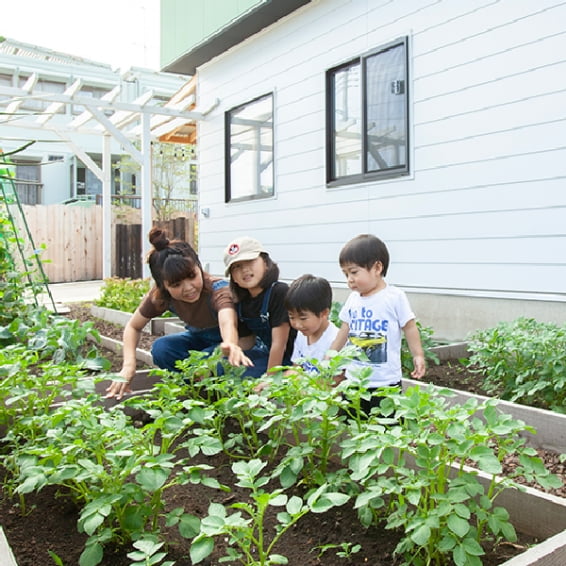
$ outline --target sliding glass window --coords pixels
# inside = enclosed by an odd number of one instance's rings
[[[327,182],[330,186],[348,183],[355,183],[382,177],[391,177],[409,174],[408,139],[408,91],[407,37],[394,42],[327,71]]]

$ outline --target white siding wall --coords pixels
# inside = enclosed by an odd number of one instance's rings
[[[546,294],[559,301],[566,300],[566,35],[566,2],[546,0],[398,1],[374,0],[318,0],[200,68],[198,97],[203,105],[217,97],[221,104],[199,126],[201,207],[210,208],[210,218],[200,218],[200,255],[213,273],[223,273],[222,250],[232,237],[249,234],[260,240],[280,266],[282,278],[290,280],[308,271],[328,278],[337,288],[345,284],[336,258],[343,243],[359,233],[375,233],[388,244],[392,257],[388,281],[408,288],[453,292],[459,290],[497,297],[507,293]],[[411,138],[411,175],[403,178],[327,189],[325,183],[325,70],[401,36],[409,35]],[[224,111],[270,92],[274,92],[275,170],[275,197],[271,199],[224,204]]]

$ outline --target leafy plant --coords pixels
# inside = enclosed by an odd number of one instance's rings
[[[432,389],[411,388],[404,394],[392,394],[385,399],[399,417],[400,426],[386,427],[370,421],[365,430],[342,441],[343,457],[351,471],[351,478],[362,487],[355,504],[362,522],[366,526],[377,520],[383,520],[387,529],[400,529],[406,534],[395,551],[403,556],[407,565],[444,564],[446,556],[450,555],[457,566],[479,566],[484,552],[481,543],[491,536],[514,541],[516,535],[506,510],[493,504],[498,496],[506,487],[521,488],[512,478],[526,474],[544,487],[561,485],[560,480],[545,470],[533,449],[527,447],[520,433],[531,428],[497,410],[493,399],[479,405],[474,399],[462,405],[447,406],[446,398]],[[502,461],[511,454],[517,455],[522,465],[512,474],[501,478]],[[486,485],[480,481],[480,471],[488,477]],[[465,466],[471,461],[475,467]]]
[[[4,429],[2,463],[7,473],[6,486],[20,497],[23,513],[26,495],[50,485],[57,488],[59,496],[72,498],[80,508],[78,529],[88,535],[79,566],[100,565],[107,543],[134,544],[129,556],[135,565],[167,565],[161,527],[176,527],[191,543],[191,559],[196,565],[212,553],[216,537],[225,537],[230,544],[222,561],[238,561],[247,566],[286,564],[286,558],[276,550],[282,535],[308,513],[322,513],[353,498],[363,527],[378,521],[405,534],[396,551],[409,565],[441,565],[450,559],[458,566],[481,565],[482,544],[490,538],[514,539],[515,533],[506,510],[496,505],[497,496],[507,487],[518,487],[513,478],[519,475],[548,489],[561,483],[546,470],[534,450],[527,447],[522,432],[533,430],[497,410],[492,402],[448,406],[445,396],[414,387],[403,393],[385,390],[379,414],[361,415],[360,404],[369,397],[363,370],[358,381],[348,380],[336,385],[334,379],[351,355],[346,349],[329,360],[315,362],[319,373],[306,372],[299,368],[280,368],[266,378],[266,389],[256,391],[257,382],[241,378],[242,369],[229,367],[217,350],[212,356],[196,352],[178,365],[179,372],[165,372],[150,395],[133,397],[110,412],[104,409],[83,369],[98,365],[96,351],[86,346],[88,335],[96,336],[93,326],[76,324],[41,310],[11,307],[8,313],[0,303],[0,399]],[[249,491],[249,496],[228,506],[213,502],[202,520],[179,507],[169,510],[165,505],[167,491],[174,486],[204,485],[217,490],[229,490],[210,475],[211,466],[194,463],[195,454],[213,455],[223,451],[230,455],[238,486]],[[319,552],[333,549],[347,561],[360,549],[356,544],[328,542]],[[149,417],[142,427],[134,427],[122,408],[141,410]],[[519,462],[513,474],[501,478],[502,461],[512,456]],[[273,533],[266,530],[266,513],[276,513],[277,527]],[[421,328],[425,350],[432,334]],[[14,305],[21,304],[20,289],[14,289]],[[62,560],[52,552],[53,562]]]
[[[112,277],[104,279],[103,285],[101,286],[99,298],[94,301],[95,305],[102,307],[133,313],[139,305],[143,297],[149,292],[151,284],[150,279],[136,279]]]
[[[439,358],[432,348],[439,344],[433,339],[434,332],[432,328],[423,325],[420,321],[415,321],[419,332],[422,346],[427,364],[431,363],[435,364],[439,364]],[[412,355],[408,347],[405,337],[403,335],[401,347],[401,362],[403,374],[404,376],[408,377],[414,368]]]
[[[336,555],[340,557],[346,558],[349,562],[353,554],[357,553],[361,550],[361,546],[358,544],[353,544],[349,542],[337,544],[328,544],[317,547],[314,549],[319,551],[317,556],[319,559],[329,550],[336,550]]]
[[[288,497],[281,488],[269,491],[262,488],[270,483],[270,475],[262,476],[260,474],[267,464],[258,459],[253,459],[247,462],[235,462],[232,466],[232,470],[238,478],[237,485],[250,490],[251,502],[240,502],[232,504],[228,508],[239,510],[231,515],[223,504],[211,503],[208,509],[208,515],[201,520],[200,532],[191,545],[190,555],[193,565],[201,562],[214,550],[214,537],[229,536],[230,546],[227,551],[227,559],[239,561],[246,566],[267,566],[273,564],[287,564],[285,556],[273,553],[274,548],[283,534],[309,512],[322,513],[335,506],[343,505],[349,499],[347,495],[328,491],[326,486],[322,486],[308,496],[305,500],[295,495]],[[274,536],[269,540],[264,528],[265,512],[270,507],[283,507],[284,511],[277,514],[278,525]]]
[[[134,561],[130,566],[154,566],[161,563],[161,566],[173,566],[174,562],[172,561],[161,562],[165,557],[167,553],[160,550],[165,543],[156,541],[154,537],[145,537],[134,542],[133,545],[136,550],[127,554],[128,558]]]
[[[566,361],[563,354],[566,349],[566,325],[561,326],[551,323],[538,322],[534,319],[522,317],[510,322],[502,322],[494,327],[473,333],[469,339],[468,348],[472,353],[468,361],[484,376],[483,387],[490,393],[515,402],[520,402],[563,413],[566,412]]]

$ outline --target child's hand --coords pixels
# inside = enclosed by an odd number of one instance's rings
[[[415,356],[413,359],[414,369],[411,373],[411,377],[418,380],[422,378],[425,374],[426,367],[425,362],[424,356]]]
[[[260,393],[265,389],[267,388],[269,384],[266,382],[259,382],[253,389],[254,393],[260,394],[258,393]]]

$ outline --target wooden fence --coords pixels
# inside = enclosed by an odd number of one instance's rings
[[[47,277],[51,283],[102,279],[102,207],[98,205],[89,207],[61,205],[39,205],[35,206],[21,205],[36,248],[43,244],[47,247],[40,255],[41,259],[47,260],[43,267]],[[140,278],[142,274],[142,243],[141,224],[114,224],[111,237],[113,249],[112,274],[121,277]],[[196,235],[196,214],[186,216],[158,224],[167,229],[171,237],[185,240],[195,247]],[[19,233],[24,234],[23,226]]]
[[[113,266],[113,274],[119,277],[136,279],[142,277],[142,263],[141,259],[142,247],[142,237],[146,238],[148,234],[142,235],[141,230],[141,224],[116,224],[114,231],[115,250]],[[195,220],[197,214],[192,214],[186,217],[181,217],[166,221],[154,222],[154,224],[166,229],[171,239],[178,239],[186,241],[194,247],[196,239],[195,229],[196,225]]]
[[[100,206],[85,207],[81,206],[58,205],[22,205],[23,210],[35,247],[45,244],[46,248],[39,257],[47,262],[43,264],[43,268],[49,281],[53,283],[86,280],[96,280],[102,278],[102,211]]]

